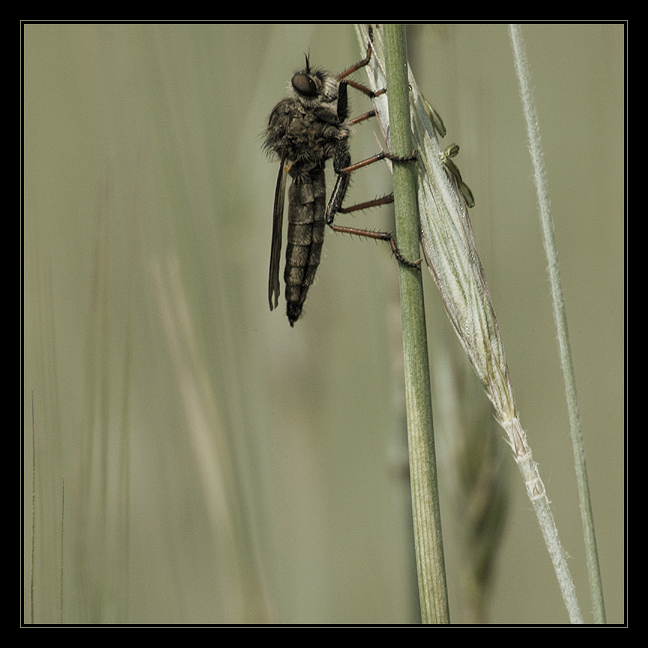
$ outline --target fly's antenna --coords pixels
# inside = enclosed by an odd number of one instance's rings
[[[310,66],[309,59],[310,51],[307,51],[309,52],[305,54],[306,69],[306,73],[310,73]]]

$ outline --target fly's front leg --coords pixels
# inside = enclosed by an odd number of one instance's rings
[[[349,85],[362,92],[371,99],[383,94],[387,91],[385,88],[379,90],[375,92],[373,91],[365,85],[351,79],[347,79],[348,76],[359,69],[366,66],[370,62],[372,53],[372,46],[369,42],[367,49],[366,57],[364,58],[337,75],[337,79],[340,84],[340,89],[344,86]]]
[[[349,85],[358,88],[361,84],[349,81],[341,81],[338,87],[337,112],[338,120],[342,123],[346,122],[349,125],[354,125],[365,120],[373,117],[376,115],[375,110],[371,110],[348,121],[348,111],[349,113],[348,102],[347,89]],[[361,86],[362,89],[373,98],[373,97],[377,95],[367,88]],[[378,94],[382,94],[381,90]]]
[[[370,41],[368,44],[365,58],[362,59],[348,68],[341,72],[337,76],[337,80],[340,81],[359,69],[366,66],[370,62],[372,54],[372,45]],[[383,90],[381,93],[385,91]]]
[[[373,157],[355,164],[351,164],[348,149],[345,144],[339,148],[334,158],[334,168],[337,174],[337,180],[326,211],[326,223],[333,231],[351,234],[379,240],[388,241],[394,254],[400,263],[410,267],[416,268],[420,267],[421,259],[414,262],[405,259],[400,252],[392,233],[334,225],[334,218],[336,213],[350,213],[371,207],[392,203],[394,199],[392,194],[346,208],[341,207],[349,185],[351,172],[357,169],[372,163],[386,158],[399,162],[407,162],[416,159],[416,155],[403,157],[397,156],[382,152]]]

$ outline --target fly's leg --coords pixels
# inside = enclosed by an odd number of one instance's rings
[[[376,206],[393,203],[393,194],[345,208],[341,207],[349,185],[351,172],[383,159],[389,159],[396,162],[408,162],[416,159],[415,153],[410,156],[396,156],[386,152],[382,152],[370,158],[354,164],[350,164],[348,149],[344,147],[335,158],[334,163],[335,170],[338,175],[337,180],[326,211],[326,223],[333,231],[371,238],[377,240],[388,241],[394,254],[400,263],[409,267],[418,268],[421,263],[421,259],[414,262],[408,260],[403,257],[392,234],[387,232],[376,231],[336,225],[334,223],[335,213],[349,213]]]
[[[387,232],[375,231],[336,225],[329,223],[329,226],[333,231],[355,235],[389,242],[394,255],[401,264],[414,268],[419,268],[422,260],[420,259],[414,262],[408,260],[403,257],[399,250],[392,234]]]
[[[372,53],[372,46],[369,42],[367,49],[366,56],[362,59],[337,75],[337,80],[341,81],[359,69],[366,66],[370,62]],[[382,89],[374,93],[372,90],[363,85],[351,80],[347,80],[346,83],[367,94],[371,97],[377,96],[386,92],[386,90]]]
[[[327,208],[326,220],[327,224],[332,225],[335,214],[339,212],[348,213],[364,207],[356,207],[342,208],[342,204],[348,188],[350,180],[350,174],[354,171],[384,159],[388,159],[394,162],[408,162],[415,161],[417,158],[415,150],[410,156],[397,156],[387,152],[383,151],[369,158],[353,164],[350,163],[350,156],[345,142],[344,145],[341,144],[334,158],[334,169],[338,176],[336,183]],[[383,199],[377,199],[385,201],[376,203],[377,204],[386,204],[393,201],[393,194]],[[364,203],[365,207],[375,205]]]
[[[375,92],[366,86],[354,80],[345,78],[351,74],[361,68],[367,65],[371,59],[372,49],[371,43],[369,43],[366,56],[365,58],[338,74],[336,78],[339,83],[338,92],[338,101],[337,105],[338,111],[338,117],[342,123],[347,120],[348,115],[347,86],[350,86],[361,92],[372,99],[385,93],[387,89],[383,88]],[[352,120],[349,124],[354,124],[371,117],[375,116],[375,111],[371,111]]]
[[[373,91],[359,83],[351,80],[344,80],[339,83],[338,89],[337,108],[337,115],[340,122],[346,122],[348,118],[348,101],[347,90],[348,86],[354,87],[362,92],[372,99],[382,94],[387,90],[383,89],[375,93]],[[371,110],[347,122],[351,125],[355,124],[375,116],[375,111]]]
[[[359,169],[384,159],[388,159],[395,162],[411,162],[417,160],[417,154],[415,150],[409,156],[399,156],[383,151],[371,157],[356,163],[347,165],[339,169],[335,169],[337,174],[344,173],[348,174]]]
[[[354,125],[365,120],[376,116],[375,110],[371,110],[352,119],[347,121],[347,125]]]
[[[340,207],[337,212],[342,214],[352,213],[356,211],[360,211],[374,207],[394,203],[394,198],[393,193],[365,202],[356,204],[349,207]]]
[[[396,156],[390,153],[383,152],[352,165],[346,142],[339,147],[334,158],[334,169],[337,174],[337,180],[326,211],[326,223],[333,231],[351,234],[389,242],[393,252],[399,262],[409,267],[418,268],[421,263],[421,259],[415,262],[405,259],[400,252],[393,235],[387,232],[375,231],[350,227],[335,225],[334,218],[336,213],[350,213],[376,206],[393,203],[394,199],[392,194],[346,208],[341,207],[350,181],[350,173],[365,166],[384,159],[389,159],[394,162],[407,162],[416,160],[416,151],[410,156]],[[387,92],[385,88],[375,92],[366,86],[346,77],[369,63],[372,55],[372,45],[369,41],[365,57],[336,76],[339,83],[337,105],[338,119],[342,122],[347,121],[348,113],[347,86],[355,88],[372,99]],[[349,121],[348,124],[353,125],[375,116],[375,111],[371,110]]]

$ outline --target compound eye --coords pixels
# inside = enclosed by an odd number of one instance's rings
[[[318,93],[318,87],[313,78],[308,75],[301,73],[293,75],[291,83],[296,92],[307,97],[315,97]]]

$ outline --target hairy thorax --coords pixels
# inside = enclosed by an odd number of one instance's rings
[[[349,138],[349,131],[345,124],[340,123],[332,107],[325,106],[309,107],[292,98],[286,98],[276,106],[270,118],[266,144],[267,148],[286,160],[290,165],[289,173],[296,181],[313,170],[322,168],[327,160],[332,158],[340,141]]]

